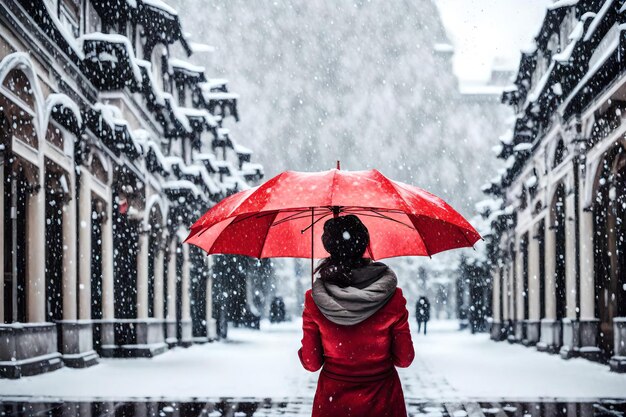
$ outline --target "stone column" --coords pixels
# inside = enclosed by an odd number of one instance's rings
[[[79,250],[78,258],[79,274],[79,281],[78,294],[79,308],[78,317],[82,320],[87,320],[91,319],[91,263],[92,211],[91,188],[91,178],[90,174],[85,167],[81,168],[79,180],[79,207],[78,211],[79,219],[79,227],[78,234],[79,240],[78,244]]]
[[[577,311],[577,294],[578,290],[576,287],[576,264],[577,260],[576,255],[576,235],[574,217],[575,219],[574,200],[574,194],[569,194],[566,198],[566,210],[565,231],[566,241],[565,245],[566,255],[565,269],[566,281],[566,296],[567,304],[566,313],[568,318],[575,319]]]
[[[113,242],[112,213],[112,205],[109,201],[106,205],[106,215],[102,225],[102,292],[103,320],[114,320],[114,263]]]
[[[528,319],[534,321],[539,321],[540,317],[540,306],[539,259],[539,242],[538,237],[535,232],[535,226],[533,226],[530,231],[529,235],[528,250],[528,295],[529,315]]]
[[[576,251],[576,239],[575,214],[574,205],[575,201],[573,192],[566,197],[565,228],[565,248],[566,255],[565,266],[566,290],[566,317],[562,321],[562,332],[563,338],[560,353],[561,357],[568,358],[578,355],[580,343],[579,336],[579,323],[577,319],[577,296],[578,290],[576,280],[576,265],[578,261]]]
[[[501,302],[500,304],[501,296],[501,291],[500,278],[503,271],[501,267],[497,267],[492,270],[492,313],[494,322],[501,322]]]
[[[182,278],[182,315],[181,313],[182,320],[191,320],[190,303],[190,264],[189,249],[188,245],[183,245],[183,255]]]
[[[555,231],[551,222],[548,220],[545,230],[545,288],[545,299],[546,303],[545,310],[546,318],[554,320],[556,317],[556,290],[555,285],[556,263],[556,238]]]
[[[561,324],[556,322],[556,290],[555,285],[556,263],[556,235],[548,216],[544,233],[545,239],[545,262],[544,266],[545,276],[545,282],[544,286],[545,296],[545,316],[541,321],[541,330],[540,341],[537,345],[537,349],[541,351],[555,352],[560,343],[560,328]]]
[[[510,294],[509,290],[510,282],[510,277],[512,266],[510,263],[505,266],[503,273],[503,278],[501,286],[501,291],[503,292],[502,305],[502,312],[503,322],[507,323],[510,317],[509,308],[510,301],[509,300]]]
[[[137,319],[144,319],[148,318],[148,249],[149,239],[148,234],[141,230],[139,232],[137,258]]]
[[[595,290],[594,285],[595,281],[594,262],[594,244],[593,240],[594,226],[593,211],[580,210],[580,290],[580,319],[579,328],[580,338],[580,354],[585,357],[593,360],[600,359],[601,355],[601,350],[598,345],[599,320],[595,316]]]
[[[45,193],[42,187],[40,187],[30,194],[27,205],[27,300],[28,323],[46,322],[45,311],[45,301],[46,297],[45,278]]]
[[[515,321],[514,328],[514,339],[521,342],[524,337],[523,327],[525,318],[524,313],[524,266],[521,240],[518,234],[516,241],[515,281],[515,286],[513,289],[514,297],[513,295],[514,321]]]
[[[520,322],[525,319],[524,314],[524,266],[522,249],[521,240],[518,238],[517,244],[516,257],[515,286],[514,291],[515,295],[514,299],[515,319]]]
[[[68,203],[64,205],[62,210],[63,252],[63,320],[77,320],[76,292],[77,280],[77,265],[76,248],[77,244],[76,239],[76,199],[72,196]]]
[[[502,272],[502,268],[496,267],[491,270],[492,284],[492,309],[491,338],[494,340],[500,340],[501,331],[502,323],[500,315],[501,309],[500,301],[501,299],[501,292],[500,277]]]
[[[528,254],[528,305],[529,305],[526,329],[526,340],[527,344],[532,345],[536,344],[539,340],[540,310],[540,281],[541,277],[539,276],[540,268],[539,263],[540,259],[539,252],[539,239],[542,238],[536,234],[538,226],[534,224],[529,231]]]
[[[593,212],[582,210],[580,218],[580,281],[581,307],[580,314],[581,320],[590,319],[595,319],[595,308],[594,267],[594,246],[593,239],[594,227]]]
[[[176,250],[176,242],[174,239],[169,246],[167,280],[167,315],[166,313],[167,331],[166,336],[169,340],[168,343],[174,343],[176,336],[176,315],[177,311],[176,300],[176,285],[177,281],[176,260],[177,255]]]
[[[4,155],[4,151],[0,151],[0,197],[0,221],[0,277],[2,277],[2,281],[0,284],[0,323],[4,323],[4,305],[5,301],[4,286],[4,252],[5,238],[4,240],[5,233],[4,228],[5,218],[4,205],[5,195],[4,180],[5,182],[4,173],[4,166],[5,162]],[[6,244],[10,244],[8,241]]]
[[[164,313],[163,309],[164,305],[164,252],[163,248],[159,244],[156,254],[154,262],[154,310],[154,317],[158,319],[164,319]]]

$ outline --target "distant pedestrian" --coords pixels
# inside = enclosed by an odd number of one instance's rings
[[[270,307],[270,323],[279,323],[285,321],[286,314],[284,301],[282,297],[277,296],[273,298]]]
[[[416,316],[418,327],[418,334],[420,333],[422,324],[424,329],[424,336],[427,332],[427,323],[430,318],[430,304],[428,298],[424,297],[420,297],[416,305]]]

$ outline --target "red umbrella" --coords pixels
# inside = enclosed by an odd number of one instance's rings
[[[259,258],[278,257],[322,258],[329,256],[321,243],[322,227],[314,227],[317,223],[330,217],[345,214],[356,214],[369,230],[371,240],[366,254],[373,260],[407,255],[428,256],[449,249],[472,246],[480,237],[476,230],[457,212],[440,198],[419,188],[389,179],[376,170],[362,171],[333,170],[311,173],[286,171],[255,188],[237,193],[223,200],[205,213],[192,227],[186,242],[196,245],[210,254],[240,254]]]

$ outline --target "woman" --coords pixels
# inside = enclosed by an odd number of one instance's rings
[[[364,259],[363,256],[369,243],[369,233],[359,218],[351,214],[331,219],[325,223],[322,242],[330,257],[322,261],[315,272],[319,274],[311,290],[306,292],[303,316],[303,332],[302,347],[298,353],[304,369],[314,372],[322,368],[313,405],[313,417],[340,416],[407,416],[401,384],[395,367],[408,367],[415,356],[409,328],[406,301],[397,285],[397,277],[385,264]]]

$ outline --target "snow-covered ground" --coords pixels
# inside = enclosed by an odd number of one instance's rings
[[[230,341],[175,349],[153,359],[103,359],[98,366],[79,370],[66,368],[47,374],[15,380],[0,380],[0,395],[62,398],[66,400],[166,398],[170,400],[199,399],[213,399],[221,397],[288,398],[313,398],[317,375],[302,370],[296,354],[300,341],[300,322],[275,325],[262,323],[262,331],[230,329]],[[626,398],[626,375],[612,374],[606,366],[579,359],[565,361],[556,356],[537,352],[533,349],[490,341],[486,334],[475,335],[456,331],[456,322],[434,322],[427,336],[413,334],[417,356],[412,366],[400,371],[407,400],[429,400],[442,401],[478,399],[554,399],[579,400],[603,398]]]

